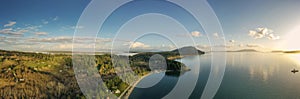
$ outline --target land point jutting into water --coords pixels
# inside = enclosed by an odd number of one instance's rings
[[[81,91],[77,83],[73,69],[72,60],[72,56],[68,54],[35,53],[29,52],[10,51],[0,50],[0,56],[1,60],[0,62],[1,66],[0,83],[1,81],[0,89],[1,87],[0,93],[2,98],[75,98],[83,98],[84,96]],[[171,57],[181,57],[177,49],[172,51],[160,52],[145,52],[134,55],[129,57],[130,61],[130,66],[134,72],[141,77],[151,72],[148,61],[152,55],[157,54],[161,55],[166,57],[167,69],[166,67],[167,72],[177,72],[186,71],[190,69],[183,64],[179,62],[175,61]],[[98,70],[105,84],[112,93],[118,96],[124,93],[128,90],[130,86],[126,83],[121,80],[116,74],[112,65],[111,54],[106,54],[104,55],[95,55],[95,69]],[[195,48],[191,47],[186,47],[181,50],[195,50]],[[205,53],[201,51],[197,50],[200,55]],[[105,96],[104,92],[102,96]]]

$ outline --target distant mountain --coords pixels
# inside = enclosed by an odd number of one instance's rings
[[[293,54],[300,53],[300,50],[287,51],[279,50],[270,51],[273,53],[289,53]]]
[[[192,46],[188,46],[184,47],[170,51],[173,52],[177,53],[182,52],[183,55],[194,55],[198,53],[199,54],[205,54],[205,52],[201,51],[196,48]]]
[[[186,46],[188,47],[184,47],[170,51],[153,52],[141,52],[135,55],[134,56],[134,57],[138,57],[140,56],[145,57],[146,55],[149,59],[152,55],[157,54],[161,55],[163,56],[170,60],[172,60],[176,59],[181,58],[188,55],[198,55],[205,54],[205,52],[201,51],[196,48],[191,46]]]
[[[293,51],[283,51],[283,53],[300,53],[300,50],[295,50]]]
[[[226,51],[229,52],[260,52],[254,49],[241,49],[243,50],[230,51]]]
[[[178,71],[182,72],[183,71],[189,71],[190,69],[182,63],[175,61],[175,59],[179,59],[185,56],[192,55],[200,55],[206,53],[202,51],[201,51],[196,48],[191,46],[186,46],[188,47],[184,47],[170,51],[152,52],[141,52],[132,56],[130,56],[131,61],[135,64],[147,63],[153,55],[158,54],[165,58],[166,59],[167,67],[167,71]]]
[[[199,53],[197,54],[203,54],[206,52],[201,51],[196,48],[192,46],[187,46],[185,47],[184,47],[177,49],[169,51],[163,51],[158,49],[156,50],[150,49],[152,50],[140,50],[142,49],[138,50],[132,50],[128,53],[171,53],[175,54],[175,53],[179,55],[179,52],[183,52],[181,53],[185,55],[187,54],[190,55],[190,54],[194,55],[196,51],[197,52]]]

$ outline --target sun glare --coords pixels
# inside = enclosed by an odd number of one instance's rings
[[[283,49],[286,50],[291,51],[296,50],[300,50],[300,25],[296,27],[289,32],[287,34],[283,39],[284,40],[282,46]]]

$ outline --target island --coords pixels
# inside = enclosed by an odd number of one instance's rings
[[[288,51],[280,50],[275,50],[270,52],[275,53],[283,53],[292,54],[296,54],[300,53],[300,50],[292,50]]]
[[[229,52],[261,52],[254,49],[240,49],[242,50],[230,51],[226,51]]]

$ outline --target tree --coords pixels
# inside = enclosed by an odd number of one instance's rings
[[[126,83],[122,82],[121,82],[118,87],[120,91],[124,91],[128,86]]]

